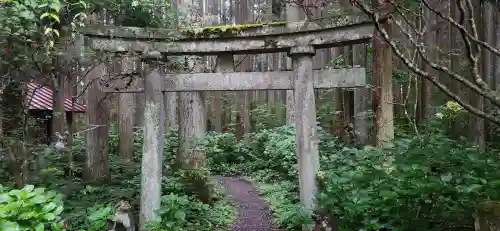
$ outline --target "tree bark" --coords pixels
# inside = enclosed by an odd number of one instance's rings
[[[493,15],[494,9],[498,9],[491,2],[487,1],[481,1],[481,14],[477,16],[479,18],[478,22],[479,34],[480,40],[493,45],[493,32],[494,28],[493,19],[494,19]],[[486,81],[491,87],[494,79],[492,75],[493,69],[492,53],[486,49],[482,47],[480,60],[481,62],[481,73],[485,81]],[[478,118],[482,124],[479,125],[479,131],[477,131],[478,137],[476,137],[476,143],[478,144],[478,148],[483,151],[486,149],[486,142],[489,131],[489,124],[486,120]],[[482,99],[483,103],[483,110],[489,110],[489,101],[485,101],[483,97],[477,97]],[[495,89],[495,86],[492,87]]]
[[[206,164],[206,160],[205,155],[202,150],[196,148],[196,142],[206,133],[206,124],[204,102],[200,92],[180,92],[180,135],[179,148],[177,158],[177,163],[180,169],[184,171],[187,184],[194,194],[204,203],[211,203],[212,199],[212,186],[208,177],[208,173],[203,170]],[[189,57],[189,63],[188,70],[191,70],[195,72],[201,72],[201,64],[199,60],[202,57]]]
[[[86,77],[88,87],[85,93],[87,101],[86,116],[87,125],[92,128],[84,134],[86,134],[86,149],[87,153],[84,168],[84,180],[91,182],[99,181],[108,177],[109,176],[108,155],[108,139],[109,117],[109,104],[105,93],[101,91],[98,85],[99,79],[105,75],[106,71],[106,66],[103,64],[99,64],[88,73]]]
[[[57,73],[51,73],[54,75],[53,84],[53,102],[54,108],[52,115],[52,132],[51,137],[53,137],[53,140],[56,140],[55,133],[59,133],[60,135],[64,135],[65,125],[66,120],[65,117],[65,110],[64,106],[65,96],[65,88],[66,80],[65,82],[66,77],[64,73],[67,73],[61,70],[61,68],[57,68]]]
[[[450,48],[451,50],[450,65],[451,70],[455,72],[460,72],[461,64],[460,60],[462,56],[461,57],[462,52],[458,38],[459,38],[460,34],[457,28],[453,25],[449,25],[450,33],[449,31],[450,37]],[[453,129],[451,133],[457,138],[462,134],[462,127],[460,119],[456,118],[453,122]],[[454,94],[459,95],[463,95],[459,81],[452,81],[451,85],[451,89]],[[450,4],[451,17],[458,21],[459,15],[458,8],[456,4]]]
[[[372,90],[373,98],[372,108],[375,114],[374,134],[374,145],[377,147],[384,147],[389,145],[394,138],[393,104],[392,81],[392,52],[390,47],[384,40],[379,32],[375,30],[372,43],[373,49],[373,73],[374,89]],[[390,0],[373,0],[374,7],[381,10],[382,15],[392,12],[392,5]],[[389,18],[382,23],[382,27],[386,30],[389,35],[392,35],[391,19]]]
[[[419,78],[419,87],[420,89],[419,94],[419,98],[417,108],[417,116],[416,120],[417,124],[421,124],[425,119],[429,117],[432,98],[431,83],[427,80],[423,78]],[[434,18],[429,9],[424,6],[423,13],[422,23],[422,27],[426,28],[424,36],[424,45],[426,48],[429,57],[432,57],[435,52],[432,47],[436,44],[435,36],[435,32],[432,28],[435,26],[435,22]],[[428,65],[421,61],[422,69],[427,72],[431,72],[432,68]]]
[[[134,152],[134,128],[135,98],[133,93],[119,93],[118,96],[118,113],[119,121],[118,119],[119,135],[118,154],[122,157],[128,159],[132,159]],[[126,56],[121,58],[120,63],[119,73],[123,75],[135,73],[134,72],[136,61],[131,57]]]

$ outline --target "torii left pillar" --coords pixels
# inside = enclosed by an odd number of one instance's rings
[[[160,65],[153,60],[146,60],[147,64],[144,68],[143,74],[144,78],[145,104],[144,115],[144,128],[143,133],[144,137],[143,150],[141,169],[140,224],[140,231],[146,230],[143,226],[157,219],[155,212],[160,208],[161,200],[161,187],[163,158],[164,134],[164,119],[165,115],[164,110],[164,102],[162,89],[163,85],[163,81],[162,76],[165,76],[163,69]]]

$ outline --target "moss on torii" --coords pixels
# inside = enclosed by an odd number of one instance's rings
[[[219,37],[235,35],[240,32],[249,29],[262,28],[266,26],[275,26],[286,25],[289,21],[278,21],[280,22],[275,22],[256,24],[227,25],[213,26],[198,28],[181,29],[180,31],[184,36],[189,37],[204,37],[217,36]]]

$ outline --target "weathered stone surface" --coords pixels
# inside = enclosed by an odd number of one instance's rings
[[[487,201],[480,203],[476,206],[476,210],[474,215],[475,221],[475,231],[500,231],[500,201]]]
[[[273,35],[296,33],[323,30],[328,30],[336,28],[349,27],[355,26],[358,24],[373,24],[368,20],[349,21],[340,19],[338,20],[333,19],[323,23],[319,20],[290,22],[274,22],[266,24],[255,24],[227,25],[198,28],[184,28],[176,29],[156,28],[124,27],[108,25],[92,25],[78,29],[77,32],[89,37],[119,38],[130,39],[164,41],[191,40],[212,38],[229,38],[227,37],[240,38]]]
[[[311,46],[293,48],[291,55],[294,70],[293,73],[293,83],[295,107],[296,150],[298,157],[299,182],[300,188],[300,200],[305,209],[312,211],[315,208],[314,197],[317,191],[316,180],[316,175],[319,170],[319,161],[318,140],[316,128],[316,110],[314,88],[315,77],[312,68],[312,57],[315,55]]]
[[[143,136],[144,136],[142,161],[141,168],[141,191],[140,202],[141,206],[140,213],[140,223],[141,227],[157,219],[155,212],[160,206],[162,169],[163,163],[164,131],[164,126],[163,119],[164,115],[163,94],[161,91],[161,82],[160,67],[147,65],[145,72],[145,77],[144,82],[146,90],[145,93],[144,126]]]
[[[164,77],[163,90],[168,92],[179,91],[233,91],[256,90],[282,90],[293,89],[293,81],[294,75],[293,71],[279,71],[277,72],[244,72],[222,73],[206,73],[184,74],[168,74]],[[314,80],[313,86],[317,89],[365,87],[366,83],[365,68],[341,68],[330,70],[313,70]],[[123,93],[140,92],[144,91],[139,85],[139,88],[126,90],[118,90]],[[105,92],[116,92],[118,91],[109,87]]]
[[[167,55],[215,55],[223,52],[237,54],[288,52],[290,48],[302,45],[308,45],[312,46],[316,49],[362,43],[366,42],[372,38],[374,28],[371,22],[362,22],[364,23],[351,24],[346,26],[327,28],[321,28],[317,24],[315,29],[299,30],[295,31],[286,27],[280,28],[281,33],[277,33],[273,30],[268,33],[252,33],[242,32],[237,35],[220,39],[201,39],[191,38],[171,39],[170,41],[162,40],[131,38],[117,38],[106,36],[102,36],[92,37],[89,42],[92,48],[98,50],[116,52],[134,52],[143,53],[147,56],[156,56],[160,53]],[[94,35],[86,34],[89,37]]]

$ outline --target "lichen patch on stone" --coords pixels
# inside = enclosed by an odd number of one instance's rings
[[[263,28],[267,26],[276,26],[285,25],[289,22],[285,21],[280,22],[276,22],[260,24],[248,24],[234,25],[230,25],[210,26],[210,27],[182,29],[180,30],[181,34],[187,37],[196,38],[210,38],[217,37],[232,36],[237,35],[241,32],[250,29]]]

